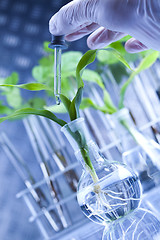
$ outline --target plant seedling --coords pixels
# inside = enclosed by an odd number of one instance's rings
[[[84,54],[77,65],[76,74],[77,83],[78,87],[75,95],[73,99],[71,100],[62,93],[60,97],[64,105],[69,116],[71,121],[73,121],[80,117],[79,111],[82,99],[83,90],[84,84],[82,78],[82,72],[86,66],[94,61],[96,57],[97,50],[90,50]],[[104,192],[98,183],[99,179],[93,166],[90,157],[88,153],[88,147],[84,136],[78,131],[74,133],[71,131],[70,133],[77,143],[80,148],[81,153],[86,166],[91,176],[93,181],[96,185],[94,191],[100,211],[105,207],[109,209],[114,207],[105,201]],[[62,127],[68,123],[62,119],[57,118],[55,114],[48,110],[45,110],[33,108],[21,108],[23,109],[16,110],[13,114],[0,118],[0,122],[18,117],[23,117],[30,114],[38,115],[43,116],[57,123]],[[18,85],[4,83],[0,85],[1,87],[20,88],[35,91],[45,90],[53,92],[53,89],[47,85],[43,83],[30,83]],[[107,91],[106,91],[103,86],[104,94],[105,108],[103,112],[107,111],[108,112],[113,113],[117,111],[117,108],[113,104],[111,99]],[[115,49],[109,49],[109,51],[112,51],[118,59],[130,68],[128,64]],[[125,200],[120,197],[112,196],[112,194],[117,194],[112,192],[111,196],[116,199],[123,201]]]

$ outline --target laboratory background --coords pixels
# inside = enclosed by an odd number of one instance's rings
[[[53,42],[48,28],[49,18],[70,0],[0,0],[0,84],[27,84],[35,82],[48,87],[42,91],[34,91],[8,86],[0,86],[0,118],[9,115],[22,106],[35,108],[53,112],[59,118],[70,124],[66,127],[44,117],[39,114],[26,116],[25,114],[0,123],[0,240],[7,240],[52,240],[123,240],[160,240],[160,234],[160,113],[160,56],[158,51],[150,50],[135,54],[130,54],[125,51],[123,39],[113,44],[107,49],[95,52],[88,52],[86,41],[87,37],[73,42],[67,42],[67,48],[62,49],[61,69],[61,91],[71,99],[75,96],[77,87],[76,78],[76,68],[81,58],[84,65],[78,72],[84,82],[82,104],[80,110],[81,119],[77,118],[70,121],[63,104],[57,105],[52,93],[47,89],[55,84],[55,71],[59,71],[54,67],[56,59],[55,51],[59,52]],[[47,47],[50,42],[53,49]],[[125,89],[125,82],[129,83]],[[87,51],[88,55],[84,55]]]

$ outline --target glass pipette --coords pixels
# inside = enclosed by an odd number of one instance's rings
[[[59,105],[60,103],[61,85],[61,59],[62,49],[66,49],[67,47],[66,42],[65,44],[64,36],[56,36],[52,35],[52,40],[50,44],[49,43],[49,48],[55,49],[54,50],[54,94],[56,98],[56,104]]]

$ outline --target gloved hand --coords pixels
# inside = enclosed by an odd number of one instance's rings
[[[73,41],[79,39],[84,36],[93,33],[88,37],[87,42],[89,48],[93,49],[102,48],[107,45],[119,39],[128,34],[134,37],[126,42],[125,47],[128,52],[136,52],[144,50],[151,48],[155,50],[160,50],[160,0],[74,0],[60,9],[60,11],[54,15],[51,19],[49,23],[49,27],[50,31],[53,35],[66,35],[66,41]]]

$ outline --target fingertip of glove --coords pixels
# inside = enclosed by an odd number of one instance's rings
[[[53,16],[49,21],[49,29],[50,33],[54,35],[55,34],[57,33],[57,29],[55,21],[55,16]]]
[[[148,49],[144,44],[137,40],[133,38],[132,38],[126,42],[125,47],[126,51],[130,53],[135,53],[147,50]]]
[[[94,42],[93,42],[88,39],[87,40],[87,45],[90,49],[94,50],[95,45]]]
[[[89,38],[87,40],[87,44],[90,49],[93,50],[104,47],[104,46],[101,45],[103,44],[98,44],[93,41]]]

